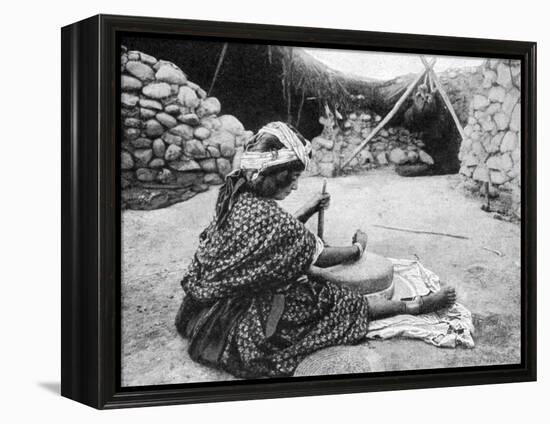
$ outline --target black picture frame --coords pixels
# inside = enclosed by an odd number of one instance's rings
[[[532,381],[536,378],[536,43],[526,42],[265,25],[105,15],[98,15],[62,28],[62,172],[62,361],[61,391],[62,395],[96,408],[112,408],[359,392]],[[521,173],[522,201],[521,246],[521,364],[509,365],[317,377],[309,377],[121,388],[120,383],[120,200],[118,128],[119,98],[119,37],[127,33],[171,37],[194,36],[217,40],[246,41],[302,46],[386,51],[438,55],[459,55],[516,59],[521,61],[521,129]]]

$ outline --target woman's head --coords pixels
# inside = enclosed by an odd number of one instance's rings
[[[216,225],[221,226],[225,221],[239,193],[243,191],[253,192],[258,196],[282,200],[293,190],[297,188],[297,181],[302,171],[307,168],[311,155],[311,143],[290,125],[280,122],[271,122],[260,129],[250,142],[246,146],[240,160],[240,166],[227,176],[225,182],[220,189],[216,206]]]
[[[246,188],[259,196],[281,200],[287,197],[292,191],[297,189],[298,185],[297,181],[301,174],[305,170],[305,165],[297,159],[292,161],[268,167],[258,174],[256,178],[246,183]],[[270,134],[258,134],[248,149],[249,152],[276,152],[285,147],[276,137]]]

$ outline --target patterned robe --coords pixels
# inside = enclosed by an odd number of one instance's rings
[[[319,349],[335,345],[357,343],[365,338],[368,328],[368,304],[365,297],[326,281],[316,281],[304,275],[314,257],[316,240],[314,235],[299,221],[278,206],[275,201],[245,192],[239,195],[224,224],[218,229],[213,221],[201,234],[198,248],[182,282],[185,295],[176,319],[176,326],[181,335],[190,339],[189,351],[191,358],[198,362],[225,370],[236,376],[246,378],[289,376],[304,357]]]

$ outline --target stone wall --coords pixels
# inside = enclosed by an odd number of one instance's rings
[[[173,63],[155,58],[142,52],[129,51],[123,46],[121,54],[121,98],[122,144],[121,162],[123,190],[164,185],[198,192],[206,189],[207,185],[221,184],[224,178],[233,168],[233,162],[237,160],[243,145],[252,132],[246,131],[238,119],[231,115],[220,115],[221,105],[217,98],[208,96],[202,88],[187,79],[187,75]]]
[[[464,129],[466,136],[461,145],[459,156],[461,163],[460,173],[465,177],[467,189],[499,200],[505,211],[520,216],[521,189],[520,182],[520,123],[521,113],[520,90],[520,61],[495,59],[486,61],[479,71],[483,78],[482,84],[474,95],[470,104],[468,122]]]
[[[463,127],[467,124],[468,118],[470,114],[470,105],[473,97],[478,91],[480,86],[483,82],[483,77],[480,66],[473,67],[450,68],[438,74],[439,79],[450,101],[457,116]]]
[[[379,123],[382,117],[370,110],[359,107],[355,111],[344,117],[343,124],[337,126],[331,110],[325,110],[325,115],[319,119],[324,128],[322,134],[312,140],[313,144],[313,163],[311,173],[326,176],[333,176],[340,171],[340,165],[370,133]],[[419,164],[434,165],[434,159],[423,149],[427,140],[424,141],[422,132],[410,131],[402,126],[393,125],[381,130],[342,172],[356,172],[379,167],[408,164],[413,165]],[[484,80],[480,72],[480,67],[468,67],[445,70],[437,75],[447,94],[460,121],[463,126],[467,124],[470,113],[470,106],[471,100]],[[445,106],[441,105],[439,113],[448,114]],[[437,140],[437,143],[451,142],[448,140]],[[402,115],[406,106],[403,105],[400,112]]]
[[[341,165],[363,141],[378,124],[381,119],[380,115],[364,110],[349,114],[342,125],[343,129],[336,127],[332,117],[321,117],[320,122],[325,126],[322,134],[312,140],[313,155],[310,173],[314,175],[321,175],[329,178],[341,171]],[[413,164],[420,163],[433,164],[433,160],[422,148],[424,144],[418,135],[402,127],[392,127],[381,130],[355,157],[342,171],[353,172],[391,165]]]

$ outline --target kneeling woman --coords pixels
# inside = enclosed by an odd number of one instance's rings
[[[449,305],[455,301],[455,290],[449,289],[410,301],[367,301],[366,297],[333,282],[323,268],[359,258],[366,247],[367,236],[359,230],[348,247],[328,247],[303,225],[314,213],[328,204],[328,195],[316,195],[295,217],[280,208],[276,201],[283,199],[296,189],[299,176],[309,163],[311,144],[292,128],[281,122],[274,122],[263,127],[248,144],[241,160],[241,167],[229,175],[220,189],[213,222],[200,234],[199,246],[182,282],[185,295],[176,319],[176,326],[181,335],[190,340],[189,351],[191,358],[200,363],[222,369],[236,376],[246,378],[289,376],[304,357],[322,348],[342,344],[355,344],[365,339],[370,319],[404,313],[415,314],[429,312]]]

